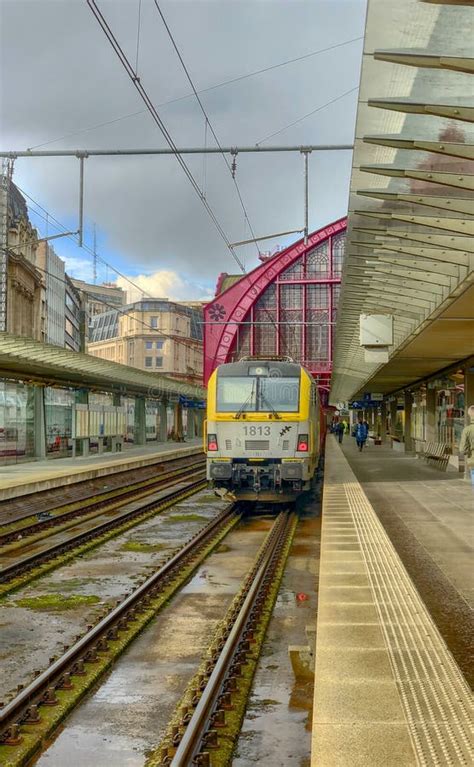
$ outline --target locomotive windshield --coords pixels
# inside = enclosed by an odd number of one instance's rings
[[[299,408],[299,387],[300,381],[298,377],[267,377],[259,376],[240,376],[218,377],[217,388],[217,412],[232,412],[236,411],[245,412],[297,412]]]

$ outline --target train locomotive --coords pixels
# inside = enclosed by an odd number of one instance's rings
[[[246,357],[237,362],[220,365],[212,374],[208,383],[207,417],[204,437],[207,460],[207,477],[218,494],[244,501],[282,503],[294,501],[304,492],[310,490],[320,457],[320,408],[318,390],[313,378],[305,368],[288,358],[257,358]]]

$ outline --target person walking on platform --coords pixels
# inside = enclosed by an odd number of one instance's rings
[[[336,432],[338,437],[338,441],[340,445],[341,444],[343,440],[343,436],[345,430],[343,422],[339,422],[336,426]]]
[[[470,420],[470,424],[464,427],[461,436],[459,447],[459,453],[464,454],[467,465],[470,472],[472,486],[474,486],[474,405],[471,405],[468,409],[468,415]]]
[[[360,452],[361,452],[364,446],[368,436],[368,424],[360,419],[356,426],[356,434],[355,432],[356,442],[358,447]]]

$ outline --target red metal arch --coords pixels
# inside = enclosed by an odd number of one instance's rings
[[[346,230],[347,218],[342,218],[337,221],[311,234],[306,245],[300,240],[287,248],[279,254],[260,265],[221,294],[204,309],[205,330],[204,337],[204,380],[206,385],[213,370],[219,365],[228,361],[236,339],[238,325],[236,323],[244,321],[253,306],[268,286],[277,279],[281,272],[288,268],[302,255],[335,235]]]

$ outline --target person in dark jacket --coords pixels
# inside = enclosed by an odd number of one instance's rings
[[[343,436],[345,430],[343,422],[339,422],[336,426],[337,433],[338,439],[339,444],[341,444],[343,440]]]
[[[361,452],[367,440],[368,434],[368,424],[360,419],[356,426],[356,435],[355,433],[356,440],[356,444]]]

